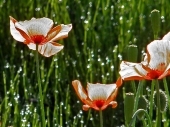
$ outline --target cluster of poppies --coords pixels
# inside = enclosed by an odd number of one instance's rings
[[[169,33],[163,37],[162,40],[155,40],[147,45],[147,51],[143,61],[139,63],[135,63],[124,61],[120,64],[120,78],[118,78],[117,82],[112,84],[104,84],[96,83],[98,84],[87,83],[87,91],[83,88],[80,81],[76,80],[73,81],[72,84],[77,94],[80,99],[85,105],[83,105],[83,110],[87,110],[90,108],[97,110],[104,110],[108,105],[112,105],[113,109],[117,106],[117,102],[114,101],[118,92],[118,88],[122,85],[122,80],[141,80],[145,79],[148,80],[157,79],[161,79],[170,74],[170,45],[170,33]],[[49,57],[57,53],[62,50],[64,46],[55,42],[56,41],[68,37],[68,33],[72,28],[72,24],[65,25],[63,24],[57,26],[53,28],[53,21],[48,18],[37,18],[39,19],[33,18],[28,21],[19,21],[19,22],[12,17],[10,17],[10,31],[14,39],[27,45],[31,50],[36,50],[36,44],[38,44],[38,52],[44,56]]]

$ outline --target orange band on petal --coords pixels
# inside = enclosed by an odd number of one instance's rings
[[[116,82],[117,87],[120,87],[121,86],[123,82],[121,77],[120,76]]]
[[[23,39],[24,37],[26,41],[24,41],[24,45],[26,43],[27,44],[31,42],[32,41],[27,34],[23,31],[17,28],[16,28],[23,37]]]
[[[19,21],[17,21],[17,20],[10,16],[9,17],[10,19],[14,24]]]

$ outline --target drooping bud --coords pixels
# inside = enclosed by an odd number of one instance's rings
[[[138,49],[136,45],[129,45],[127,48],[127,60],[130,62],[137,62],[138,53]]]
[[[132,93],[126,93],[126,95],[124,101],[124,110],[125,116],[124,114],[125,118],[125,122],[127,126],[129,124],[131,120],[133,115],[134,101],[134,94]]]
[[[146,110],[148,106],[148,100],[144,97],[146,96],[141,96],[139,99],[138,105],[138,109],[142,109]],[[141,112],[137,114],[137,118],[140,120],[143,118],[144,114],[144,112]]]
[[[161,112],[162,112],[166,111],[168,104],[168,100],[167,96],[164,91],[163,92],[160,88],[159,93],[160,91],[160,101],[161,99],[160,108]],[[158,92],[154,91],[154,103],[157,107],[157,93]]]
[[[154,9],[155,10],[151,11],[151,22],[154,35],[155,36],[157,36],[160,30],[160,12],[158,10]],[[157,37],[155,38],[154,36],[154,39],[157,39]]]

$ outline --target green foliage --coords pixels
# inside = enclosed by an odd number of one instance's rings
[[[153,35],[151,27],[150,14],[151,11],[156,8],[160,11],[161,19],[161,25],[160,38],[166,33],[168,32],[170,27],[168,22],[170,21],[169,9],[170,1],[165,0],[154,2],[152,0],[96,0],[21,0],[1,0],[0,3],[0,75],[1,82],[0,97],[0,112],[1,116],[0,119],[3,123],[4,127],[12,125],[15,126],[26,126],[41,127],[40,118],[40,110],[37,81],[35,70],[35,56],[34,51],[28,49],[28,47],[21,43],[14,40],[10,34],[9,25],[9,16],[12,16],[19,21],[29,20],[33,17],[47,17],[52,19],[55,23],[55,25],[73,23],[73,30],[69,33],[69,37],[57,42],[64,45],[64,49],[55,56],[48,58],[40,56],[40,69],[44,99],[45,113],[48,127],[55,126],[64,126],[78,127],[80,126],[97,127],[99,122],[99,116],[97,111],[91,110],[87,112],[82,111],[82,104],[78,99],[71,85],[72,80],[79,79],[84,85],[88,82],[97,83],[95,82],[107,83],[111,83],[115,82],[119,76],[119,63],[124,59],[123,52],[126,46],[130,44],[134,44],[138,46],[138,51],[145,53],[145,48],[148,43],[153,40]],[[125,124],[124,119],[122,89],[120,88],[117,99],[118,105],[117,109],[108,108],[103,111],[104,125],[108,127],[120,126]],[[142,59],[141,53],[138,53],[138,62]]]

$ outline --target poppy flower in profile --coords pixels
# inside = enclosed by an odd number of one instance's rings
[[[120,81],[116,82],[119,84],[101,84],[97,83],[97,84],[88,83],[87,86],[87,91],[85,91],[81,84],[81,82],[77,80],[75,80],[71,82],[77,94],[80,99],[85,105],[83,105],[83,110],[87,111],[90,108],[92,108],[96,110],[104,110],[108,105],[112,105],[112,108],[116,108],[117,106],[117,102],[115,101],[113,101],[116,97],[118,90],[118,86],[120,86],[122,82]]]
[[[22,42],[27,45],[30,49],[35,50],[36,50],[36,44],[38,44],[38,52],[43,55],[43,56],[48,57],[57,53],[61,50],[62,50],[64,46],[55,42],[55,41],[68,37],[68,33],[72,28],[72,24],[65,25],[63,24],[57,26],[53,28],[53,21],[50,19],[45,17],[36,19],[37,18],[32,18],[31,20],[21,21],[18,22],[17,20],[10,16],[10,31],[13,37],[16,41]]]
[[[135,63],[124,61],[120,64],[120,72],[119,72],[123,80],[139,80],[148,79],[146,80],[160,79],[164,78],[166,76],[170,75],[170,41],[166,40],[162,39],[164,40],[156,40],[147,45],[147,52],[145,58],[144,56],[144,61],[143,61],[140,63]]]

